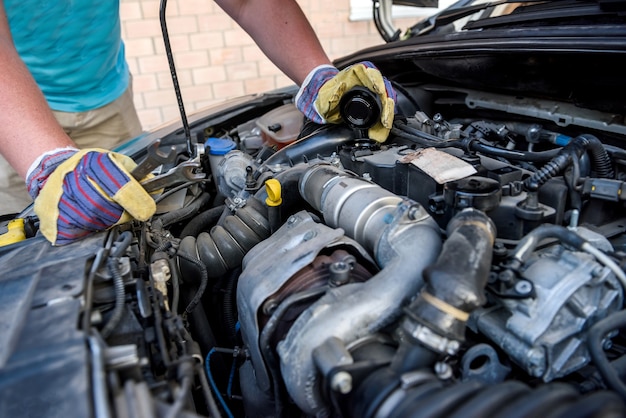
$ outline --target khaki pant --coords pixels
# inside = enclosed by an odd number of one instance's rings
[[[56,118],[59,123],[80,148],[87,148],[96,147],[110,149],[127,140],[141,134],[142,128],[133,101],[131,86],[117,99],[111,103],[95,110],[76,113],[53,111]],[[0,215],[18,213],[28,206],[32,201],[27,191],[24,180],[17,174],[4,158],[0,154]],[[28,146],[27,137],[23,146]]]

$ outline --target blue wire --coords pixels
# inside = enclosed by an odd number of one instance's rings
[[[236,360],[237,359],[233,358],[233,361],[230,374],[228,383],[227,392],[226,392],[229,398],[233,397],[232,396],[232,388],[236,367]]]
[[[212,354],[216,352],[215,348],[212,348],[207,355],[205,362],[205,369],[211,385],[215,394],[229,418],[235,418],[226,404],[213,378],[210,368],[210,359]]]
[[[236,367],[236,360],[234,357],[232,366],[227,389],[227,394],[230,399],[232,396],[232,388]],[[240,323],[238,320],[235,325],[235,332],[238,333],[240,329]]]

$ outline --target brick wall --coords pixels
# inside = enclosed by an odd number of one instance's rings
[[[237,96],[265,91],[292,84],[260,51],[250,37],[211,0],[168,0],[166,10],[167,26],[186,112],[190,113],[197,109]],[[160,0],[121,0],[122,36],[125,41],[127,58],[133,77],[134,99],[144,129],[150,129],[160,124],[180,117],[165,52],[159,21]],[[299,0],[300,5],[316,31],[326,51],[332,59],[375,44],[381,44],[382,40],[371,21],[349,22],[350,0]]]

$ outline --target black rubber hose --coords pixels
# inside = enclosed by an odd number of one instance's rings
[[[435,395],[445,387],[443,382],[435,378],[410,389],[410,390],[406,397],[400,401],[401,403],[394,408],[392,413],[387,415],[395,417],[401,417],[403,406],[408,409],[408,413],[416,414],[419,410],[419,406],[423,400],[426,400]],[[415,418],[422,418],[418,414]]]
[[[112,277],[115,291],[115,303],[113,312],[109,320],[103,328],[101,334],[103,338],[107,338],[120,321],[124,311],[125,297],[125,287],[124,280],[119,271],[118,263],[118,259],[126,250],[130,244],[133,237],[131,231],[124,231],[118,238],[112,249],[110,256],[107,261],[107,268]]]
[[[194,310],[189,314],[187,318],[189,325],[190,334],[192,334],[194,339],[200,345],[203,356],[205,356],[210,350],[218,345],[217,339],[211,326],[208,321],[209,315],[206,313],[202,304],[198,304]],[[196,293],[194,289],[183,287],[181,290],[181,303],[187,303],[192,300]],[[221,367],[220,372],[225,373],[227,372],[222,363],[217,364]]]
[[[200,301],[205,291],[208,284],[208,276],[206,267],[201,262],[190,255],[180,251],[179,249],[177,256],[191,263],[197,267],[201,274],[201,278],[200,283],[195,295],[188,305],[185,309],[184,313],[187,315],[193,311]]]
[[[447,227],[448,238],[444,242],[441,252],[435,263],[425,269],[424,278],[426,283],[421,292],[405,311],[407,319],[412,323],[422,324],[441,336],[456,341],[464,341],[467,319],[472,311],[486,303],[485,289],[489,275],[496,232],[494,223],[485,213],[476,209],[470,208],[460,212],[452,218]]]
[[[626,311],[624,310],[615,313],[594,324],[589,330],[587,334],[587,345],[591,358],[607,387],[618,393],[622,399],[626,401],[626,386],[615,369],[605,355],[603,347],[603,341],[609,332],[622,328],[626,326]]]
[[[205,204],[207,204],[211,197],[209,193],[203,193],[188,205],[176,210],[171,211],[157,218],[158,221],[161,222],[163,227],[166,227],[175,223],[183,220],[193,215],[199,211]]]
[[[120,234],[111,251],[111,256],[116,258],[122,256],[129,246],[132,240],[133,236],[130,231],[125,231]]]
[[[598,177],[611,179],[615,177],[614,170],[613,170],[610,157],[604,146],[598,138],[590,134],[583,134],[576,138],[584,144],[586,148],[590,151],[593,163],[592,166]]]
[[[203,370],[199,370],[198,374],[202,389],[203,394],[207,404],[207,408],[210,413],[210,418],[221,418],[222,415],[216,401],[214,397],[211,389],[206,375]]]
[[[183,409],[185,401],[189,395],[192,386],[193,376],[193,365],[189,361],[180,363],[178,370],[178,374],[181,382],[171,407],[167,413],[166,418],[177,418]]]
[[[607,391],[599,391],[579,397],[577,401],[569,405],[564,409],[553,414],[550,414],[544,418],[621,418],[626,416],[626,409],[624,404],[615,393]]]
[[[101,332],[102,338],[107,338],[119,322],[123,314],[125,298],[125,287],[123,278],[119,271],[118,262],[117,258],[110,257],[107,261],[107,268],[112,277],[115,291],[115,303],[113,313],[104,327]]]
[[[390,368],[398,375],[408,372],[412,370],[419,369],[433,365],[439,356],[438,354],[422,345],[403,341],[400,345],[391,363]]]
[[[196,237],[201,232],[209,229],[216,224],[225,209],[224,204],[204,211],[190,220],[183,229],[180,234],[181,239],[187,236],[192,236]]]
[[[548,238],[552,238],[580,250],[586,241],[575,232],[562,226],[549,224],[545,224],[536,228],[526,235],[516,246],[512,253],[513,259],[519,264],[525,262],[543,240]]]
[[[368,418],[374,417],[384,403],[400,385],[398,375],[388,367],[382,367],[369,374],[350,394],[349,402],[345,402],[346,414],[351,417]],[[428,379],[428,383],[434,383],[435,385],[431,390],[437,390],[441,388],[441,384],[435,376],[431,374],[427,374],[423,379]],[[420,389],[428,386],[427,383],[422,382]]]
[[[622,379],[626,374],[626,355],[621,355],[621,356],[611,361],[611,368],[615,370],[618,376]],[[602,376],[600,375],[599,371],[596,370],[589,379],[591,384],[590,388],[601,388],[606,387],[602,380]]]
[[[343,406],[344,416],[364,418],[371,418],[377,416],[387,416],[398,418],[531,418],[539,417],[552,418],[623,418],[626,410],[624,403],[616,393],[604,390],[594,392],[581,396],[576,386],[559,382],[548,383],[532,388],[520,381],[506,381],[492,386],[476,380],[470,380],[463,382],[447,382],[438,378],[427,369],[415,369],[416,380],[412,386],[407,386],[399,374],[387,367],[378,369],[364,378],[347,398],[339,400],[339,404]]]
[[[342,125],[325,125],[324,131],[308,137],[301,138],[278,151],[267,159],[262,166],[284,165],[293,166],[299,163],[305,163],[316,158],[320,155],[329,155],[337,150],[343,145],[353,140],[353,131]]]
[[[497,418],[526,418],[542,416],[548,411],[552,410],[565,404],[574,402],[578,399],[579,394],[573,386],[561,383],[552,383],[540,386],[531,392],[524,395],[517,399],[510,402],[506,406],[491,414],[490,417]]]
[[[472,399],[482,388],[482,384],[477,381],[469,381],[442,388],[426,397],[422,396],[418,397],[414,396],[420,391],[409,391],[404,401],[400,403],[393,413],[393,416],[399,418],[442,418],[446,417],[456,409],[467,401]]]
[[[241,273],[241,269],[234,269],[226,279],[227,281],[223,297],[223,317],[225,325],[227,329],[228,335],[231,339],[231,341],[234,345],[237,332],[236,328],[237,320],[236,293],[236,288],[238,277]]]
[[[471,150],[495,157],[499,157],[514,161],[535,162],[543,162],[548,161],[556,156],[562,149],[557,149],[545,151],[529,151],[509,150],[488,145],[482,143],[477,141],[473,141],[469,144]]]
[[[392,134],[411,141],[423,146],[439,148],[448,148],[450,147],[469,150],[482,153],[490,156],[503,158],[514,161],[537,162],[543,162],[551,160],[559,153],[561,149],[536,152],[514,150],[510,150],[488,145],[475,140],[463,139],[448,141],[406,125],[399,124],[395,124],[391,131]]]
[[[557,155],[540,169],[524,181],[524,186],[527,191],[536,191],[549,180],[565,170],[569,166],[571,165],[574,158],[578,158],[578,155],[572,151],[573,147],[577,145],[574,143],[570,143]]]
[[[504,407],[514,400],[531,391],[529,387],[518,381],[507,381],[500,384],[491,386],[474,395],[469,401],[456,411],[450,414],[449,418],[487,417]]]
[[[549,180],[565,170],[571,165],[574,159],[578,159],[587,151],[591,152],[592,160],[592,167],[596,172],[598,177],[605,178],[614,178],[614,173],[611,164],[611,160],[602,143],[593,135],[584,134],[576,137],[567,145],[550,161],[547,164],[524,181],[524,185],[527,191],[535,191]]]

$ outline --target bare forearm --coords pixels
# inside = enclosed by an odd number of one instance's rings
[[[290,78],[299,85],[303,82],[310,70],[321,64],[329,64],[330,62],[310,24],[295,0],[215,0],[254,40],[273,63]]]
[[[2,3],[0,3],[0,62],[2,66],[2,77],[0,77],[0,128],[0,152],[23,178],[25,177],[27,169],[34,160],[45,151],[56,148],[75,145],[72,141],[63,131],[53,116],[43,95],[15,50],[12,43]]]

